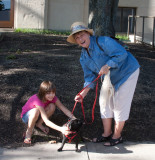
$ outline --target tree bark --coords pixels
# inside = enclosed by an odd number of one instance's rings
[[[115,31],[114,27],[116,18],[117,9],[119,0],[89,0],[89,21],[88,26],[94,30],[95,34],[95,35],[99,36],[100,35],[111,36],[115,37]]]
[[[4,9],[4,5],[2,1],[3,0],[0,0],[0,11]]]

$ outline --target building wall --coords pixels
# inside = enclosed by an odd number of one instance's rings
[[[15,14],[14,18],[15,24],[14,28],[37,28],[41,29],[45,28],[47,29],[66,30],[70,29],[70,24],[71,24],[75,21],[84,21],[86,24],[88,21],[88,16],[89,0],[32,0],[15,0]],[[142,16],[155,16],[155,0],[119,0],[119,7],[137,7],[137,15]]]
[[[86,23],[88,22],[89,0],[32,0],[15,0],[15,7],[14,12],[15,10],[14,19],[14,28],[32,28],[41,29],[62,30],[70,30],[70,26],[73,22],[78,21],[82,21]],[[155,0],[119,0],[119,7],[136,7],[137,9],[136,15],[141,16],[155,16]],[[153,18],[147,18],[146,20],[145,18],[144,35],[145,39],[149,39],[149,42],[152,38],[153,28]],[[137,25],[136,32],[137,30],[137,35],[142,36],[142,18],[138,18],[137,21]]]
[[[119,0],[119,6],[122,7],[137,7],[137,15],[142,16],[152,16],[154,15],[155,17],[155,9],[154,11],[155,4],[155,0]]]
[[[46,4],[44,0],[26,0],[15,0],[15,8],[14,25],[15,23],[14,28],[36,28],[40,29],[45,27],[44,16],[45,18],[45,4]]]
[[[70,26],[73,22],[78,21],[83,21],[87,23],[88,16],[88,12],[89,0],[53,0],[49,0],[48,3],[48,8],[47,27],[48,29],[59,30],[70,30]]]
[[[119,6],[122,7],[136,7],[137,9],[136,15],[139,16],[151,16],[155,17],[155,0],[119,0]],[[145,18],[144,23],[144,42],[151,44],[152,44],[153,28],[153,18]],[[142,38],[142,29],[143,19],[141,18],[137,18],[136,25],[136,33],[138,36],[139,40],[143,39]]]
[[[30,28],[41,29],[62,30],[70,30],[70,26],[73,22],[78,21],[82,21],[86,23],[87,25],[89,14],[88,16],[89,6],[89,0],[32,0],[13,0],[15,1],[14,12],[14,28]],[[119,7],[135,7],[137,8],[136,13],[136,15],[141,16],[155,16],[155,0],[119,0]],[[144,33],[145,41],[147,41],[151,43],[153,32],[153,18],[146,18],[144,24]],[[136,34],[140,37],[142,37],[142,18],[138,18],[137,21]]]
[[[33,28],[42,29],[63,30],[70,30],[70,25],[75,21],[83,21],[87,23],[88,16],[88,12],[89,0],[32,0],[15,0],[15,9],[14,24],[14,28]]]

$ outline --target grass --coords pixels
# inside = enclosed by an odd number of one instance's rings
[[[13,60],[18,58],[13,54],[10,54],[12,55],[7,56],[7,60],[10,60],[8,59]]]
[[[67,35],[65,36],[70,35],[71,32],[69,31],[60,31],[52,30],[38,29],[23,29],[19,28],[14,30],[16,31],[14,32],[19,33],[27,33],[42,34],[47,34],[62,35]],[[116,39],[117,38],[121,40],[128,40],[128,37],[125,35],[118,35],[120,34],[116,35]]]
[[[40,29],[23,29],[19,28],[14,30],[16,31],[14,32],[19,33],[27,33],[42,34],[46,34],[61,35],[68,35],[71,33],[68,31],[60,31],[50,30],[46,30],[42,29],[44,30]]]
[[[128,39],[129,38],[125,35],[116,35],[116,39],[117,38],[122,41],[127,41]]]
[[[23,29],[19,28],[14,30],[16,31],[14,32],[19,33],[26,33],[41,34],[46,34],[61,35],[66,36],[70,35],[71,32],[69,31],[59,31],[53,30],[39,29],[25,29],[27,28]],[[116,37],[117,38],[122,41],[128,41],[128,37],[125,35],[117,34]]]
[[[17,54],[21,54],[22,52],[19,48],[16,52]]]

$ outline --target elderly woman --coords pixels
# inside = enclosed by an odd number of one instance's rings
[[[133,97],[136,86],[139,73],[139,64],[132,54],[128,52],[115,40],[109,37],[104,36],[94,37],[92,29],[87,28],[85,24],[81,22],[74,22],[71,27],[71,33],[67,39],[68,42],[72,43],[77,44],[82,47],[81,57],[80,58],[80,62],[84,72],[84,81],[85,79],[84,87],[91,83],[98,75],[106,75],[110,70],[110,78],[112,85],[114,89],[114,94],[108,102],[107,100],[106,106],[100,106],[100,110],[104,131],[100,136],[93,139],[93,142],[105,142],[104,145],[107,146],[113,146],[117,144],[122,143],[123,141],[121,134],[126,121],[129,117],[130,110]],[[75,101],[82,102],[81,96],[84,98],[87,94],[91,88],[94,88],[94,84],[93,83],[79,94],[81,95],[76,95]],[[112,121],[113,117],[115,121],[114,131],[112,134]],[[100,91],[100,99],[104,98]]]

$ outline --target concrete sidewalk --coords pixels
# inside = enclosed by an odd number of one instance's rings
[[[51,159],[56,160],[58,159],[63,160],[155,160],[155,143],[153,142],[133,143],[135,142],[125,142],[116,146],[110,147],[106,147],[101,143],[97,143],[85,142],[87,143],[79,144],[79,148],[82,152],[75,152],[75,144],[70,144],[66,143],[64,147],[62,152],[57,152],[57,149],[60,147],[61,143],[51,144],[47,143],[41,144],[37,144],[33,146],[29,147],[23,147],[15,149],[10,149],[0,148],[0,160],[47,160]]]

